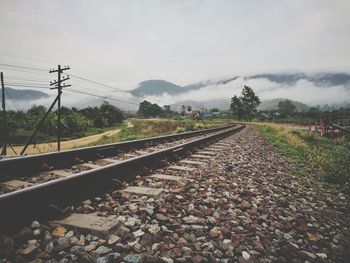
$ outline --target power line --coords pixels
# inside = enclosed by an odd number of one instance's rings
[[[16,65],[4,63],[0,63],[0,65],[7,67],[20,68],[20,69],[31,70],[42,71],[47,72],[47,70],[45,69],[31,67],[19,65]]]
[[[20,72],[33,74],[46,75],[46,74],[40,71],[36,71],[32,70],[33,71],[28,70],[15,68],[7,67],[2,66],[1,69],[1,70],[5,70],[3,69],[7,70]]]
[[[113,90],[116,90],[121,92],[130,93],[130,91],[123,90],[106,84],[102,83],[92,80],[85,78],[75,75],[70,75],[71,77],[79,79],[92,83],[103,86],[109,88]]]
[[[101,98],[106,99],[112,100],[120,102],[122,102],[135,105],[139,105],[139,103],[137,103],[133,102],[120,99],[118,99],[108,96],[99,95],[86,92],[75,90],[76,89],[66,88],[68,89],[64,89],[70,92],[72,92],[85,95]]]
[[[18,111],[20,111],[20,107],[19,106],[15,100],[14,96],[11,94],[9,90],[5,89],[5,93],[7,94],[9,99],[14,106],[17,110]]]

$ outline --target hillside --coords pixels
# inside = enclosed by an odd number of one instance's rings
[[[5,94],[5,97],[8,96],[11,99],[17,101],[31,101],[49,97],[46,93],[40,91],[32,90],[25,90],[15,89],[7,87],[6,89],[7,93],[7,95]],[[2,98],[2,94],[0,92],[0,98]]]
[[[144,96],[153,96],[162,95],[163,93],[167,93],[171,95],[175,95],[187,91],[184,88],[170,82],[163,80],[148,80],[141,82],[137,88],[131,91],[131,93],[135,96],[141,97]]]

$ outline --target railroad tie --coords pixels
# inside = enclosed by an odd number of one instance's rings
[[[109,158],[103,158],[105,159],[101,159],[101,161],[105,161],[111,163],[119,163],[122,161],[120,160]]]
[[[197,154],[204,155],[215,155],[217,154],[211,151],[198,151]]]
[[[180,164],[183,164],[193,166],[200,166],[206,164],[205,162],[196,161],[190,160],[182,160],[181,159]]]
[[[91,163],[83,163],[78,166],[90,169],[94,169],[99,168],[102,166]]]
[[[126,153],[128,154],[124,154],[125,157],[132,158],[133,158],[137,156],[134,154],[130,154]]]
[[[195,154],[188,157],[190,158],[194,158],[197,159],[195,158],[200,159],[211,159],[212,157],[213,156],[203,155]]]
[[[16,189],[20,189],[31,186],[34,184],[25,181],[17,180],[11,180],[6,182],[0,183],[0,187],[1,186],[5,187],[3,186],[9,187],[16,190]]]
[[[168,167],[167,168],[167,169],[180,171],[191,172],[195,171],[197,169],[188,167],[184,166],[181,166],[173,165]]]
[[[50,174],[60,177],[65,177],[69,176],[73,174],[72,172],[68,172],[64,170],[51,170],[53,171],[49,171],[49,175]]]
[[[169,175],[161,174],[152,174],[154,175],[150,175],[149,177],[154,179],[165,180],[180,182],[182,182],[184,178],[180,176]]]
[[[121,223],[117,219],[116,221],[116,216],[112,216],[104,217],[98,216],[95,214],[81,214],[73,213],[63,219],[59,220],[50,221],[51,224],[55,225],[59,225],[72,228],[95,235],[101,238],[106,238],[118,228]]]
[[[130,186],[122,190],[119,191],[121,192],[125,192],[140,195],[145,196],[149,196],[154,197],[158,196],[162,193],[164,189],[162,188],[158,188],[142,187],[134,186]]]

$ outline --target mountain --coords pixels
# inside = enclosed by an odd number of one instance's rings
[[[49,97],[48,94],[45,93],[40,91],[32,90],[25,90],[15,89],[7,87],[7,89],[6,87],[7,95],[5,92],[5,98],[7,97],[13,100],[18,101],[31,101]],[[0,92],[0,98],[2,98],[2,94]]]
[[[278,103],[281,101],[286,100],[283,98],[278,98],[274,99],[268,100],[263,100],[261,104],[259,105],[258,110],[267,111],[273,110],[277,110],[278,108]],[[291,100],[292,102],[295,106],[297,111],[299,112],[308,110],[311,107],[306,104],[297,101]]]
[[[187,90],[182,87],[167,81],[163,80],[147,80],[142,82],[141,82],[137,88],[131,91],[131,93],[135,96],[141,97],[144,96],[154,96],[161,95],[164,93],[166,93],[170,95],[174,95],[185,92]]]
[[[311,75],[307,75],[303,73],[288,73],[284,74],[264,74],[252,75],[245,78],[246,79],[267,79],[273,82],[282,84],[295,85],[297,81],[302,80],[306,80],[312,82],[316,85],[321,86],[328,86],[345,85],[350,83],[350,75],[345,73],[322,73]]]
[[[132,95],[140,97],[147,96],[157,96],[166,93],[170,95],[178,95],[193,90],[198,90],[209,85],[219,86],[228,84],[240,78],[245,80],[262,79],[266,79],[272,82],[280,84],[293,86],[299,81],[303,80],[311,82],[315,85],[321,87],[325,87],[341,85],[350,85],[350,74],[344,73],[320,73],[311,75],[307,75],[303,73],[289,73],[277,74],[265,73],[263,74],[259,74],[247,76],[236,76],[216,81],[208,81],[191,84],[184,86],[180,86],[164,80],[148,80],[141,82],[137,88],[131,91]]]

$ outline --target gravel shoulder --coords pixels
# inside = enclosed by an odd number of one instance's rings
[[[261,137],[255,126],[249,126],[245,130],[224,140],[227,145],[193,173],[177,172],[171,174],[184,177],[186,184],[179,185],[168,181],[158,181],[145,177],[139,177],[131,184],[135,186],[158,187],[165,189],[161,195],[153,198],[114,191],[70,207],[71,211],[77,213],[96,213],[101,216],[115,215],[122,225],[115,234],[108,238],[103,239],[71,229],[49,225],[44,222],[35,222],[12,237],[0,236],[0,257],[8,258],[12,262],[61,262],[246,262],[347,262],[350,257],[349,234],[349,216],[347,208],[348,197],[341,193],[337,187],[324,184],[316,179],[312,174],[298,175],[293,172],[302,169],[290,160],[282,156],[279,151]],[[165,168],[154,173],[170,174]]]

